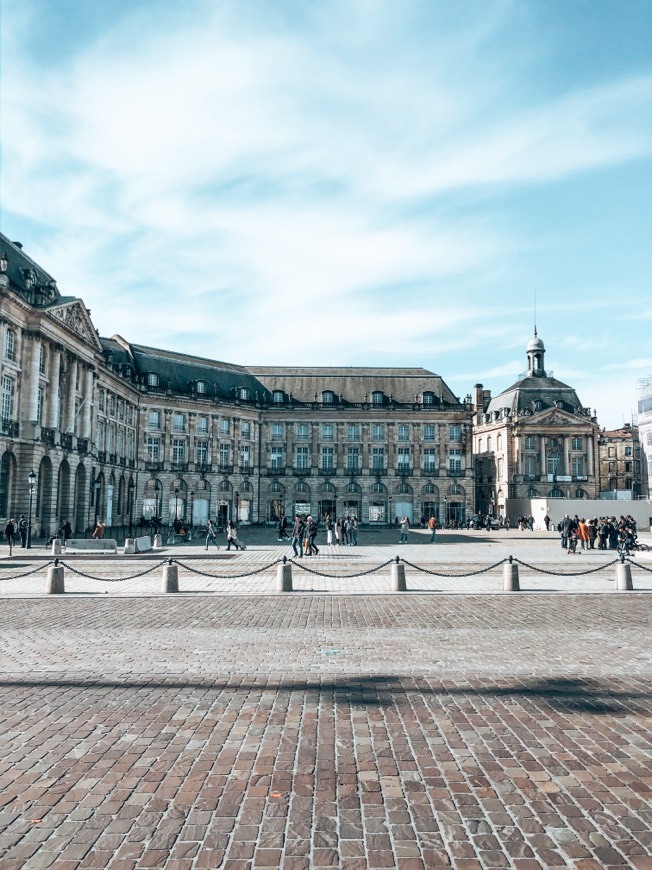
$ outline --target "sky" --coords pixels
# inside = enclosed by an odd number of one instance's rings
[[[0,0],[0,228],[56,279],[61,293],[84,298],[100,334],[244,365],[422,366],[441,375],[460,398],[480,382],[496,396],[527,368],[525,348],[536,324],[546,347],[546,368],[574,388],[607,429],[631,421],[636,408],[636,379],[652,375],[652,0],[322,0],[183,0]]]

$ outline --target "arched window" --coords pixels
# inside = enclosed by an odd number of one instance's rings
[[[372,391],[372,404],[377,405],[382,405],[384,400],[384,393],[381,391]]]
[[[538,498],[539,494],[538,490],[534,487],[529,487],[528,492],[528,498]]]
[[[283,487],[280,483],[275,481],[270,486],[270,491],[279,493],[283,492]]]
[[[490,436],[487,439],[487,452],[491,452],[493,448],[493,444],[492,439]]]
[[[435,405],[435,395],[432,391],[427,391],[422,394],[422,401],[423,405]]]
[[[335,491],[335,487],[332,483],[328,482],[325,482],[322,487],[322,491],[325,492],[333,492]]]
[[[403,494],[410,494],[412,493],[412,489],[410,485],[404,482],[403,482],[399,485],[398,489],[398,493]]]
[[[285,401],[285,393],[281,390],[274,390],[272,394],[272,399],[273,403],[280,404]]]
[[[306,493],[310,491],[310,487],[304,482],[302,481],[298,483],[296,487],[296,491],[299,492]]]
[[[547,498],[564,498],[565,496],[563,491],[558,487],[554,487],[548,494]]]
[[[430,483],[425,485],[422,490],[423,494],[425,494],[432,495],[437,493],[437,489],[436,486]]]
[[[478,453],[481,453],[483,450],[483,440],[484,439],[480,438],[478,440]]]
[[[379,483],[374,483],[372,487],[372,492],[376,494],[381,493],[385,493],[385,487],[383,484]]]
[[[322,402],[325,404],[333,404],[335,401],[335,395],[331,390],[327,390],[322,392]]]
[[[577,489],[575,492],[575,498],[578,499],[584,499],[588,498],[588,496],[585,490],[583,489]]]

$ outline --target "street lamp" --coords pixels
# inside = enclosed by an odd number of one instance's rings
[[[156,518],[160,517],[161,513],[159,503],[159,493],[161,488],[158,479],[156,479],[154,489],[155,487],[155,516]]]
[[[189,494],[190,498],[190,505],[189,522],[190,528],[192,531],[193,522],[194,500],[194,491],[191,490]]]
[[[28,522],[27,535],[26,548],[31,549],[31,536],[32,520],[33,498],[37,474],[32,470],[28,475],[29,497]]]
[[[131,537],[133,532],[133,512],[134,490],[135,487],[133,479],[130,479],[128,485],[128,495],[129,517],[129,537]]]
[[[97,528],[98,521],[99,517],[99,505],[101,486],[101,482],[99,478],[96,478],[94,485],[94,498],[95,516],[95,520],[94,527]]]
[[[240,495],[238,490],[236,489],[234,498],[235,510],[235,516],[234,521],[237,526],[239,516],[239,503]]]
[[[175,516],[174,514],[175,522],[178,518],[178,500],[179,488],[175,488],[174,490],[175,498]]]

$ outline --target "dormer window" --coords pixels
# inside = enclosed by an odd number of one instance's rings
[[[239,399],[243,401],[248,401],[250,397],[250,393],[249,389],[245,387],[240,387],[238,393]]]
[[[159,385],[159,375],[154,372],[148,372],[146,378],[146,382],[148,387],[152,387],[157,388]]]
[[[334,404],[335,400],[335,395],[331,390],[327,390],[322,392],[322,402],[325,404]]]
[[[205,394],[207,391],[207,386],[206,382],[202,380],[198,380],[196,383],[196,390],[197,394]]]
[[[423,405],[435,405],[435,394],[431,391],[425,391],[422,396]]]
[[[285,401],[285,393],[281,390],[274,390],[272,394],[272,399],[273,403],[280,404]]]
[[[382,405],[384,400],[384,393],[381,391],[372,391],[372,405]]]

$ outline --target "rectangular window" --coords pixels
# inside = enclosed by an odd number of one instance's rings
[[[537,473],[537,461],[536,456],[524,456],[524,473],[526,477],[535,477]]]
[[[405,468],[410,466],[410,447],[399,447],[397,453],[397,468]]]
[[[615,448],[613,447],[608,447],[608,456],[611,457],[615,457]]]
[[[105,392],[101,388],[98,392],[98,410],[104,413],[105,409]]]
[[[449,471],[454,472],[458,472],[462,470],[461,463],[462,452],[460,448],[450,448],[448,452],[448,465]]]
[[[384,424],[372,424],[372,440],[377,441],[383,441],[385,436]]]
[[[271,440],[284,440],[284,425],[281,423],[272,423],[271,428]]]
[[[282,447],[274,447],[271,451],[271,469],[280,469],[284,467],[284,455]]]
[[[360,459],[359,458],[359,447],[347,447],[346,465],[347,471],[357,471],[359,468]]]
[[[334,441],[334,428],[333,424],[321,424],[321,441]]]
[[[384,447],[372,447],[372,469],[380,470],[385,468],[385,451]]]
[[[155,429],[160,429],[160,411],[156,410],[150,410],[148,413],[148,427]]]
[[[334,467],[334,447],[321,447],[321,470],[332,470]]]
[[[230,465],[230,445],[222,443],[219,446],[219,463],[222,467]]]
[[[39,372],[44,375],[45,369],[45,349],[42,343],[39,349]]]
[[[209,421],[208,417],[204,416],[199,416],[197,420],[197,432],[205,434],[209,432]]]
[[[1,413],[3,422],[11,420],[13,416],[14,396],[14,383],[13,379],[3,375],[2,384],[2,400]]]
[[[114,439],[115,431],[113,426],[109,425],[107,429],[107,435],[106,448],[108,453],[114,453]]]
[[[630,446],[625,446],[625,456],[627,457],[631,457],[632,455],[632,447]]]
[[[204,440],[199,440],[195,442],[196,456],[196,463],[202,465],[208,464],[208,441]]]
[[[251,425],[250,421],[241,421],[241,437],[245,439],[251,439]]]
[[[37,419],[36,421],[38,425],[41,425],[42,412],[44,396],[44,391],[42,387],[39,387],[37,397]]]
[[[496,462],[497,476],[498,480],[503,478],[504,463],[504,459],[501,457],[499,457]]]
[[[582,450],[582,437],[573,436],[571,440],[571,450]]]
[[[248,469],[250,466],[250,445],[242,445],[240,448],[240,463],[241,467]]]
[[[97,425],[96,440],[96,446],[99,451],[104,451],[105,433],[105,428],[103,420],[99,420]]]
[[[571,462],[572,476],[584,476],[584,457],[572,457]]]
[[[295,426],[295,440],[307,440],[309,436],[309,425],[306,423],[296,423]]]
[[[109,415],[114,418],[116,414],[116,396],[113,394],[109,394]]]
[[[118,404],[118,418],[119,420],[124,422],[125,418],[125,405],[123,400],[120,400]]]
[[[185,417],[183,414],[175,412],[173,415],[173,427],[174,431],[185,431]]]
[[[229,419],[221,418],[219,422],[219,429],[220,435],[228,435],[230,431],[230,423]]]
[[[146,458],[148,462],[158,462],[160,455],[160,438],[155,436],[146,436],[145,442],[146,452]]]
[[[436,425],[432,424],[427,424],[423,426],[423,441],[437,441],[437,435],[438,429]]]
[[[126,449],[127,459],[133,459],[134,455],[134,433],[130,431],[127,434]]]
[[[356,442],[361,440],[361,433],[359,424],[347,424],[347,440],[351,442]]]
[[[449,424],[449,441],[454,443],[457,442],[461,442],[462,438],[462,432],[461,425],[455,424]]]
[[[6,350],[5,355],[7,359],[11,361],[15,361],[16,354],[15,335],[12,329],[8,329],[6,335]]]
[[[525,450],[535,450],[535,436],[531,435],[527,435],[525,438]]]
[[[437,470],[437,448],[425,448],[423,452],[424,464],[424,471],[429,472],[433,472]]]
[[[410,437],[410,426],[401,424],[397,428],[397,441],[409,441]]]
[[[174,438],[172,441],[172,463],[180,464],[185,461],[186,449],[186,444],[185,439]]]
[[[295,465],[296,469],[305,470],[309,468],[309,448],[305,446],[295,448]]]
[[[133,426],[134,420],[134,408],[132,405],[128,405],[128,410],[127,421],[129,426]]]

